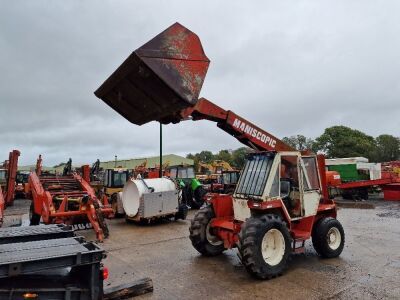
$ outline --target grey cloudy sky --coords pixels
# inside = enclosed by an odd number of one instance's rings
[[[400,34],[399,1],[142,1],[32,1],[0,0],[0,161],[13,147],[22,150],[21,164],[33,164],[40,152],[46,165],[56,164],[70,157],[77,163],[92,162],[97,159],[112,160],[115,154],[122,158],[158,155],[158,124],[154,122],[141,127],[131,124],[94,96],[93,92],[132,51],[175,22],[179,22],[199,35],[211,64],[201,94],[224,108],[232,110],[278,137],[301,134],[311,137],[319,136],[326,127],[339,124],[356,128],[374,136],[384,133],[400,136]],[[164,152],[182,154],[208,149],[215,150],[240,147],[239,143],[208,121],[188,122],[166,126],[164,132]]]

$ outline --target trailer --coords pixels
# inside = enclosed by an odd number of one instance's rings
[[[4,228],[0,229],[0,299],[88,299],[92,300],[103,299],[103,280],[107,278],[108,270],[103,266],[102,261],[105,256],[105,251],[93,242],[88,242],[82,237],[75,237],[71,226],[63,225],[42,225],[33,227]]]

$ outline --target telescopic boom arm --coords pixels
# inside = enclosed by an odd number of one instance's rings
[[[234,137],[245,145],[256,150],[267,151],[296,151],[294,149],[276,137],[260,128],[229,110],[225,110],[205,98],[200,98],[195,106],[182,110],[181,115],[182,119],[192,118],[192,120],[207,120],[216,122],[218,127]]]

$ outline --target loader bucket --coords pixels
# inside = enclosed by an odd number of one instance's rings
[[[180,121],[179,112],[183,109],[193,106],[197,103],[200,91],[207,72],[209,61],[204,52],[200,41],[197,35],[178,23],[176,23],[133,52],[111,76],[95,91],[95,95],[102,100],[132,123],[140,125],[153,121],[159,121],[163,123],[176,122]]]

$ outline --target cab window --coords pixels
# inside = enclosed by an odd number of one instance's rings
[[[306,171],[309,183],[309,189],[312,190],[318,189],[320,188],[318,174],[318,170],[317,166],[316,157],[303,157],[304,166]],[[302,181],[306,181],[305,179]]]

